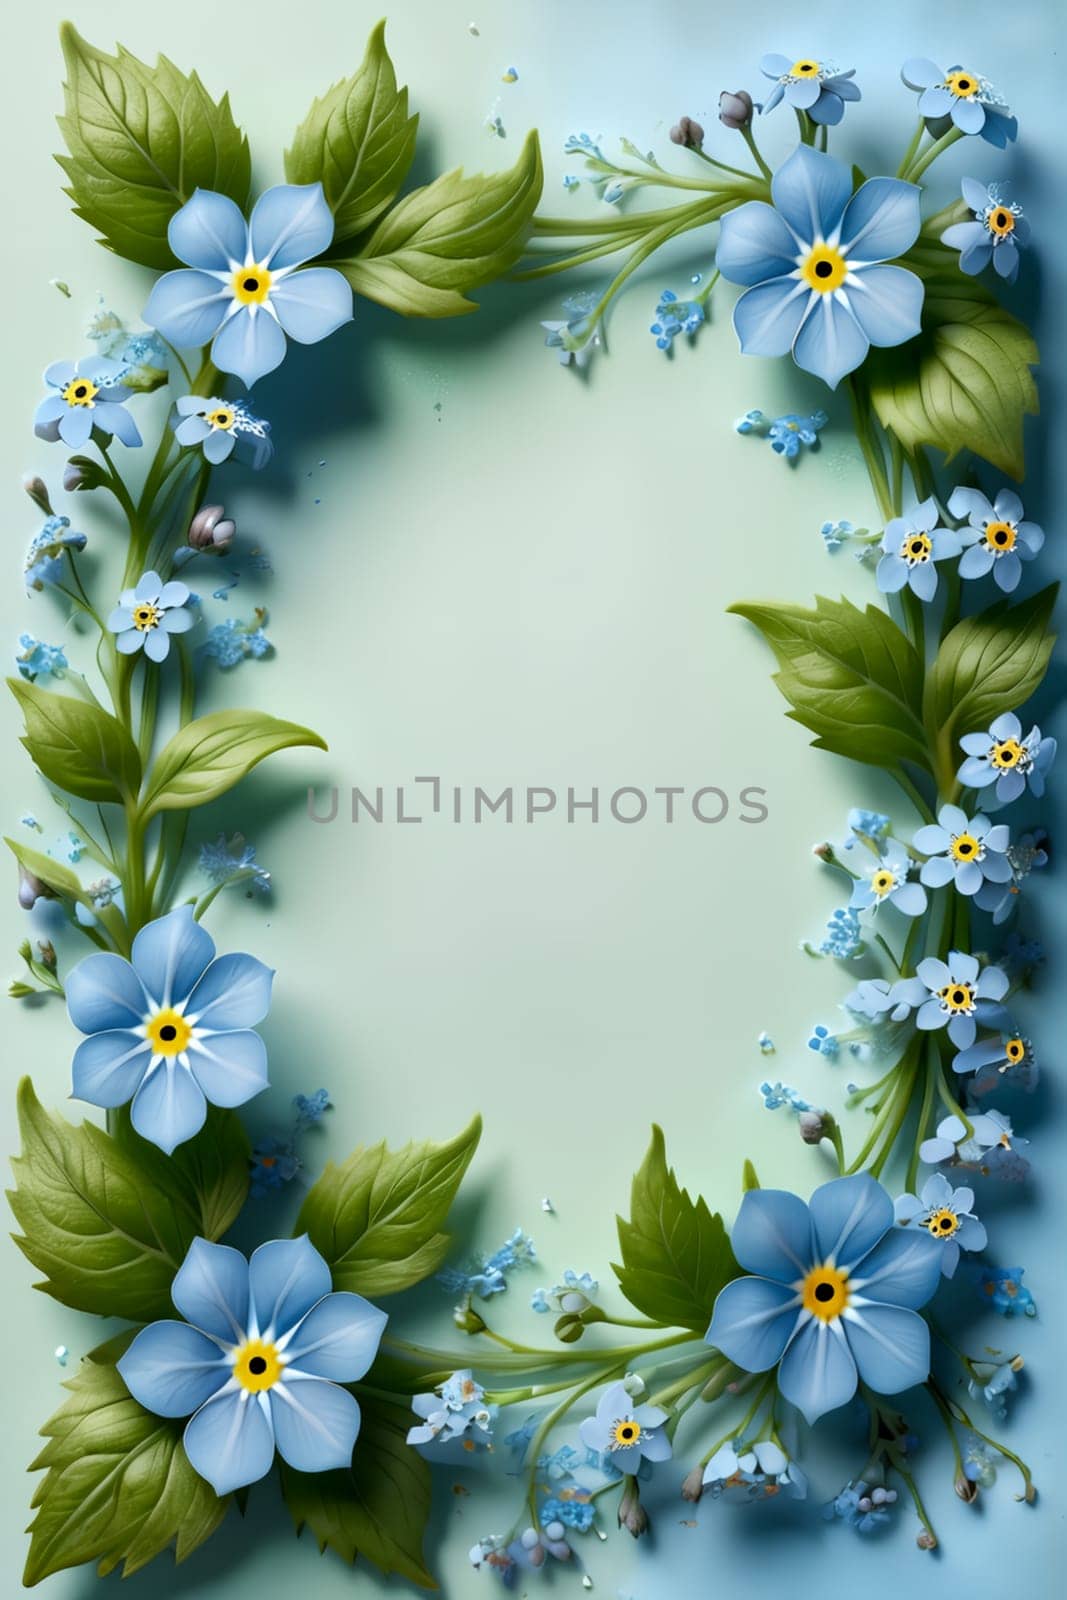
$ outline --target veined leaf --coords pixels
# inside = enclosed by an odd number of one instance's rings
[[[69,793],[88,801],[121,803],[136,792],[141,778],[141,760],[132,739],[117,719],[96,705],[70,696],[48,692],[22,679],[8,679],[8,684],[23,713],[26,731],[21,741],[42,774]]]
[[[184,726],[162,749],[148,777],[141,803],[142,816],[147,819],[161,811],[187,809],[203,805],[229,790],[266,757],[283,749],[296,746],[327,748],[321,736],[307,728],[257,711],[225,710],[207,714]]]

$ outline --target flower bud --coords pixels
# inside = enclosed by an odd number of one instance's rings
[[[579,1313],[581,1322],[586,1326],[607,1320],[607,1314],[597,1305],[588,1302]]]
[[[701,149],[704,138],[704,129],[699,123],[684,115],[670,130],[670,139],[674,144],[691,149]]]
[[[23,479],[23,487],[25,491],[42,512],[47,516],[54,515],[47,488],[43,480],[38,475],[26,475]]]
[[[689,1472],[683,1482],[681,1493],[683,1499],[692,1503],[698,1503],[702,1497],[704,1485],[703,1474],[703,1468],[698,1465]]]
[[[827,1134],[830,1119],[827,1113],[811,1109],[798,1114],[798,1126],[801,1138],[805,1144],[817,1146]]]
[[[55,893],[34,874],[20,864],[19,869],[18,904],[25,910],[32,909],[38,898],[56,899]]]
[[[738,131],[748,126],[753,115],[753,102],[749,93],[743,89],[732,93],[724,91],[719,96],[719,119],[726,127]]]
[[[924,1528],[916,1537],[916,1544],[918,1548],[925,1550],[933,1550],[937,1548],[937,1540],[935,1535],[929,1530]]]
[[[104,481],[104,473],[102,467],[88,457],[77,455],[69,459],[64,470],[62,483],[64,490],[69,493],[92,490],[100,486]]]
[[[199,551],[210,550],[221,553],[228,549],[236,533],[236,523],[231,519],[226,518],[224,507],[220,505],[206,505],[201,507],[192,520],[187,537],[189,546]]]
[[[826,863],[833,863],[836,859],[836,855],[833,845],[825,841],[816,844],[812,846],[812,854],[818,859]]]
[[[460,1304],[453,1308],[453,1321],[459,1330],[470,1335],[477,1334],[485,1330],[486,1324],[480,1315],[468,1304]]]
[[[560,1341],[567,1344],[579,1341],[584,1333],[584,1326],[580,1317],[572,1313],[568,1313],[558,1318],[554,1326],[554,1335]]]
[[[976,1502],[979,1492],[979,1486],[977,1482],[969,1478],[961,1472],[956,1478],[954,1484],[955,1494],[965,1503],[970,1504]]]
[[[624,1527],[635,1539],[639,1537],[648,1530],[648,1516],[640,1502],[638,1482],[633,1476],[627,1476],[624,1481],[625,1485],[618,1509],[618,1520],[620,1527]]]
[[[8,986],[7,993],[10,998],[19,999],[28,997],[39,992],[31,986],[19,980],[12,980]]]
[[[48,971],[55,973],[57,968],[57,955],[54,945],[48,940],[38,940],[38,947],[41,965]]]

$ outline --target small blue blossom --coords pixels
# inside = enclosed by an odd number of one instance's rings
[[[922,1142],[919,1149],[920,1159],[925,1163],[961,1167],[1007,1182],[1022,1182],[1028,1174],[1029,1164],[1022,1152],[1029,1142],[1015,1136],[1009,1118],[1003,1113],[994,1109],[980,1114],[968,1109],[969,1129],[960,1116],[951,1114],[940,1121],[934,1136]]]
[[[311,1095],[297,1094],[292,1101],[296,1109],[298,1126],[308,1126],[318,1124],[331,1107],[329,1091],[321,1087]]]
[[[507,1290],[506,1274],[536,1260],[535,1244],[521,1228],[517,1228],[511,1237],[497,1250],[490,1255],[477,1259],[466,1267],[447,1267],[437,1274],[437,1279],[448,1292],[487,1299]]]
[[[692,339],[705,321],[705,310],[701,302],[693,299],[681,300],[671,289],[665,289],[661,294],[655,313],[655,319],[650,329],[658,348],[666,352],[671,350],[674,339],[681,335]]]
[[[553,1310],[566,1313],[579,1314],[594,1302],[599,1289],[599,1282],[587,1272],[579,1274],[573,1269],[566,1269],[563,1275],[563,1281],[550,1289],[538,1288],[531,1298],[531,1307],[535,1312],[546,1313]]]
[[[919,93],[918,109],[932,134],[940,136],[954,126],[966,135],[978,135],[1001,150],[1017,136],[1017,121],[1010,113],[1004,100],[986,78],[964,66],[956,65],[945,71],[928,58],[914,58],[906,61],[901,71],[902,82]]]
[[[762,114],[768,114],[783,100],[796,111],[805,112],[816,123],[829,126],[839,125],[843,117],[846,101],[855,102],[861,100],[861,91],[852,81],[856,69],[842,70],[830,61],[821,61],[813,57],[804,57],[791,61],[789,57],[779,54],[766,54],[760,62],[761,72],[775,84],[761,109]]]
[[[600,1456],[606,1469],[634,1476],[645,1462],[653,1463],[668,1460],[672,1454],[672,1445],[665,1428],[669,1415],[663,1408],[650,1404],[635,1404],[623,1382],[614,1382],[603,1390],[594,1415],[582,1419],[579,1430],[582,1442]]]
[[[1031,1042],[1019,1033],[1008,1030],[978,1040],[966,1049],[958,1052],[953,1061],[953,1069],[959,1075],[976,1074],[971,1087],[974,1094],[979,1095],[1002,1083],[1032,1090],[1038,1081],[1039,1071]]]
[[[849,520],[842,519],[835,521],[826,521],[821,525],[820,532],[828,553],[834,553],[849,541],[866,539],[869,531],[865,528],[857,528]]]
[[[33,813],[27,812],[20,817],[20,824],[37,832],[43,832],[42,825]]]
[[[1035,870],[1040,870],[1047,866],[1050,857],[1044,846],[1048,839],[1044,830],[1025,834],[1008,846],[1005,857],[1011,874],[1006,882],[985,881],[975,896],[975,903],[979,908],[992,914],[994,926],[999,926],[1009,919],[1016,906],[1023,881]]]
[[[1021,722],[1015,713],[1009,712],[996,717],[987,733],[968,733],[958,741],[967,758],[957,772],[958,781],[966,787],[980,789],[993,786],[996,799],[1003,805],[1020,797],[1027,789],[1038,799],[1044,795],[1046,777],[1056,755],[1057,743],[1055,739],[1043,736],[1036,725],[1023,737]]]
[[[839,1053],[840,1047],[839,1038],[823,1025],[819,1024],[813,1027],[812,1033],[807,1042],[808,1048],[830,1060],[836,1059]]]
[[[927,896],[924,888],[909,878],[912,863],[906,849],[895,840],[889,839],[883,844],[882,851],[872,866],[868,864],[856,879],[849,907],[854,911],[870,909],[873,913],[886,903],[893,904],[904,916],[913,917],[923,915],[927,906]]]
[[[1030,238],[1030,226],[1019,205],[1005,200],[1001,186],[992,184],[987,186],[965,177],[962,181],[963,199],[973,215],[973,221],[952,224],[940,236],[941,243],[960,252],[960,270],[969,275],[977,275],[992,262],[997,273],[1008,282],[1014,282],[1019,270],[1019,249],[1027,245]]]
[[[461,1449],[469,1453],[491,1445],[492,1429],[499,1408],[486,1402],[484,1389],[475,1380],[469,1368],[455,1373],[432,1392],[412,1396],[411,1408],[422,1421],[408,1430],[407,1441],[411,1445],[446,1447],[459,1443]],[[437,1448],[435,1455],[445,1453]]]
[[[990,1265],[976,1265],[972,1270],[972,1278],[980,1294],[985,1297],[999,1314],[1008,1317],[1024,1315],[1028,1317],[1036,1316],[1037,1308],[1030,1290],[1022,1284],[1024,1269],[1020,1267],[1003,1268]]]
[[[566,174],[562,180],[564,189],[568,192],[572,192],[580,186],[580,179],[576,176],[572,174]]]
[[[1023,1369],[1024,1362],[1022,1356],[1016,1356],[1008,1360],[997,1363],[975,1363],[972,1368],[972,1375],[968,1382],[968,1391],[973,1398],[981,1398],[997,1420],[1002,1421],[1007,1417],[1007,1405],[1006,1396],[1017,1389],[1017,1373]]]
[[[938,580],[935,563],[959,555],[963,547],[962,535],[939,525],[939,512],[935,499],[931,497],[887,523],[881,543],[882,555],[875,574],[878,587],[883,593],[897,593],[907,586],[920,600],[931,601],[936,593]]]
[[[190,592],[183,582],[172,580],[165,583],[158,573],[148,570],[134,587],[123,591],[118,604],[107,617],[106,627],[117,636],[114,647],[123,655],[132,655],[143,650],[146,657],[154,663],[161,663],[169,654],[172,635],[186,632],[194,626],[197,616],[188,606]]]
[[[741,434],[758,433],[766,433],[769,424],[760,409],[752,409],[736,420],[734,424],[735,431]]]
[[[237,458],[246,457],[255,471],[265,467],[274,453],[269,423],[257,417],[245,403],[186,394],[175,401],[177,417],[173,424],[177,443],[187,447],[201,446],[206,460],[213,465],[221,463],[233,455]]]
[[[268,615],[263,608],[256,608],[254,621],[248,622],[231,617],[211,628],[201,649],[204,656],[215,661],[222,670],[229,670],[248,658],[263,659],[272,653],[274,647],[263,630]]]
[[[849,811],[846,824],[849,830],[849,836],[844,842],[843,849],[851,849],[858,843],[870,840],[878,844],[885,838],[891,825],[891,818],[887,815],[861,808],[854,808]]]
[[[593,160],[604,161],[604,157],[599,146],[588,133],[583,132],[569,135],[563,146],[563,154],[577,154]]]
[[[786,1106],[798,1114],[812,1109],[809,1103],[794,1089],[779,1082],[774,1083],[764,1082],[759,1087],[764,1106],[767,1110],[776,1110]]]
[[[280,1190],[295,1177],[300,1169],[300,1163],[291,1142],[268,1135],[255,1144],[250,1160],[250,1193],[253,1198],[261,1198],[268,1193]]]
[[[818,433],[828,420],[827,414],[820,410],[803,417],[792,413],[782,415],[771,422],[768,435],[772,450],[789,461],[798,457],[802,445],[815,449],[818,444]]]
[[[959,487],[953,491],[948,503],[949,512],[956,518],[967,519],[957,535],[966,548],[959,564],[960,577],[966,580],[980,578],[992,571],[995,583],[1005,593],[1013,592],[1021,580],[1023,563],[1034,559],[1044,545],[1045,532],[1035,523],[1024,520],[1024,505],[1014,490],[1002,489],[992,503],[985,495],[974,489]]]
[[[565,366],[572,364],[581,370],[587,366],[601,343],[598,325],[593,316],[596,300],[592,295],[573,296],[563,304],[565,319],[541,321],[541,326],[546,335],[544,343],[546,347],[557,351],[559,363]]]
[[[826,925],[826,933],[815,953],[821,956],[842,960],[856,959],[865,949],[858,913],[850,907],[842,907],[834,910]],[[811,953],[811,947],[805,944],[805,948]]]
[[[935,1172],[926,1180],[919,1196],[908,1193],[900,1195],[894,1203],[895,1218],[899,1226],[925,1229],[942,1246],[942,1274],[949,1279],[953,1276],[959,1263],[961,1250],[979,1251],[985,1248],[987,1241],[986,1228],[973,1213],[974,1191],[968,1187],[954,1188],[942,1172]]]
[[[879,1486],[871,1489],[863,1480],[849,1483],[823,1510],[824,1521],[840,1520],[865,1537],[889,1524],[891,1507],[897,1502],[897,1491]]]
[[[214,842],[205,843],[201,846],[198,859],[199,870],[215,885],[222,886],[237,878],[248,879],[256,890],[265,893],[270,890],[271,874],[256,862],[256,849],[240,833],[236,833],[228,840],[221,832]]]
[[[722,1445],[709,1461],[703,1475],[703,1485],[712,1498],[741,1503],[777,1497],[784,1490],[797,1500],[807,1498],[807,1477],[795,1462],[791,1460],[775,1441],[767,1439],[749,1443],[739,1438]]]
[[[64,575],[66,555],[71,552],[81,552],[87,543],[85,534],[70,531],[70,520],[64,516],[50,515],[31,543],[25,561],[25,580],[28,588],[39,591],[48,585],[57,585]]]
[[[1013,873],[1006,854],[1010,843],[1010,830],[1004,825],[993,826],[982,813],[970,818],[959,806],[947,804],[940,807],[937,823],[922,826],[915,834],[913,841],[915,848],[930,858],[922,864],[920,880],[929,887],[940,888],[952,882],[960,894],[974,897],[987,881],[999,887],[1010,881]]]
[[[61,842],[60,848],[67,861],[72,864],[76,864],[81,861],[85,851],[85,841],[73,832],[69,832]]]
[[[959,1050],[974,1044],[978,1022],[999,1027],[1005,1015],[1001,1002],[1008,991],[1009,981],[1006,972],[994,965],[981,966],[978,957],[963,951],[949,951],[945,960],[930,956],[917,964],[915,980],[905,980],[909,988],[926,989],[926,994],[916,999],[916,1024],[920,1031],[938,1030],[947,1027],[949,1037]]]
[[[15,658],[17,669],[21,677],[30,682],[44,676],[62,677],[69,666],[62,647],[50,645],[36,639],[28,633],[22,633],[19,638],[20,649]]]
[[[49,366],[44,373],[44,381],[53,392],[40,403],[35,414],[34,433],[48,442],[61,442],[75,451],[87,444],[93,432],[116,437],[129,447],[141,446],[142,440],[135,421],[125,408],[131,392],[118,382],[123,369],[119,362],[101,357],[93,357],[75,363],[60,361]]]
[[[566,1500],[555,1496],[546,1497],[539,1508],[543,1524],[560,1523],[576,1531],[587,1532],[592,1526],[595,1519],[595,1507],[589,1496],[590,1491],[574,1490]]]

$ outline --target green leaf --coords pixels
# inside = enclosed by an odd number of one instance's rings
[[[234,1113],[212,1109],[204,1130],[169,1159],[128,1129],[113,1137],[90,1122],[75,1126],[41,1108],[29,1079],[23,1079],[17,1095],[23,1153],[12,1161],[17,1186],[7,1196],[22,1233],[15,1242],[46,1279],[36,1286],[68,1306],[87,1312],[145,1322],[174,1315],[169,1291],[174,1276],[195,1236],[216,1239],[235,1216],[247,1187],[248,1146]]]
[[[43,775],[71,794],[90,801],[120,803],[137,791],[141,776],[140,757],[130,736],[116,718],[94,704],[68,696],[47,692],[35,685],[19,679],[6,680],[23,713],[26,733],[20,740]]]
[[[83,887],[77,875],[64,865],[10,837],[5,837],[4,841],[13,853],[21,866],[57,895],[81,904],[118,940],[124,935],[124,921],[117,906],[98,907]]]
[[[923,668],[914,646],[884,610],[870,605],[862,612],[844,597],[836,602],[817,595],[814,610],[776,603],[738,603],[727,608],[756,624],[771,647],[781,667],[774,680],[793,709],[787,714],[816,734],[813,745],[853,759],[892,769],[904,759],[928,768],[929,754],[921,714]]]
[[[663,1131],[654,1124],[650,1148],[632,1183],[630,1221],[617,1217],[622,1263],[613,1267],[625,1297],[641,1313],[664,1325],[689,1328],[703,1336],[709,1326],[716,1296],[739,1273],[721,1217],[710,1212],[703,1198],[691,1199],[667,1164]]]
[[[229,790],[262,760],[282,749],[297,746],[327,747],[320,735],[305,727],[252,710],[223,710],[206,715],[184,726],[162,749],[148,777],[140,809],[145,820],[162,811],[188,809],[205,804]]]
[[[983,284],[959,271],[958,255],[927,236],[901,262],[924,279],[923,331],[919,338],[893,349],[872,351],[864,370],[878,418],[909,451],[928,445],[943,451],[947,462],[966,448],[1018,480],[1024,476],[1023,418],[1038,411],[1037,389],[1030,368],[1039,361],[1039,351],[1028,329],[999,305]]]
[[[350,1469],[305,1475],[281,1463],[281,1486],[298,1534],[307,1526],[322,1550],[330,1548],[349,1564],[361,1555],[385,1574],[396,1573],[424,1589],[437,1587],[423,1560],[422,1545],[431,1504],[431,1475],[428,1465],[405,1441],[413,1419],[408,1412],[361,1395],[362,1423]]]
[[[967,733],[985,731],[1000,713],[1017,709],[1035,692],[1044,678],[1057,635],[1048,629],[1059,586],[1054,584],[1012,607],[1004,602],[958,623],[942,642],[927,680],[924,708],[930,738],[937,750],[939,788],[946,794],[954,791],[956,770],[962,760],[958,740]]]
[[[47,1470],[32,1499],[36,1514],[30,1528],[31,1542],[22,1582],[28,1587],[61,1570],[95,1560],[102,1577],[124,1562],[123,1576],[128,1576],[173,1545],[177,1562],[183,1561],[217,1529],[229,1507],[191,1467],[180,1442],[185,1421],[160,1418],[143,1409],[129,1393],[104,1346],[84,1361],[75,1375],[64,1384],[71,1394],[40,1431],[47,1442],[29,1470]]]
[[[115,57],[98,50],[81,38],[71,23],[63,23],[60,34],[66,64],[65,113],[58,121],[70,155],[56,157],[68,178],[75,212],[100,233],[102,244],[127,259],[159,270],[177,265],[166,236],[170,219],[198,187],[226,194],[244,209],[251,181],[248,142],[233,121],[227,95],[214,103],[195,73],[186,76],[162,55],[153,69],[119,46]]]
[[[502,174],[465,177],[460,168],[407,195],[386,214],[356,255],[331,261],[348,279],[354,290],[406,316],[438,318],[468,313],[476,309],[467,292],[506,273],[520,257],[542,188],[543,174],[537,134],[529,133],[515,166]]]
[[[743,1164],[742,1179],[742,1191],[747,1192],[761,1188],[756,1170],[750,1159],[746,1159]]]
[[[295,1232],[306,1232],[331,1267],[335,1289],[352,1290],[371,1297],[397,1292],[423,1280],[441,1265],[449,1246],[449,1237],[440,1231],[482,1134],[480,1116],[476,1116],[464,1131],[447,1143],[412,1143],[393,1153],[383,1144],[357,1148],[340,1166],[330,1162],[304,1199]]]
[[[335,84],[322,98],[315,101],[284,157],[287,181],[294,184],[321,183],[335,220],[335,241],[349,240],[371,226],[396,196],[408,172],[415,152],[418,116],[408,116],[408,91],[397,86],[394,68],[385,45],[385,21],[372,30],[363,62],[355,74]]]

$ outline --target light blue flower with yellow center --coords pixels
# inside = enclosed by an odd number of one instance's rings
[[[121,654],[132,655],[142,650],[149,660],[159,663],[168,657],[172,635],[189,631],[195,625],[196,615],[188,607],[191,592],[184,583],[174,580],[165,583],[157,572],[144,573],[134,588],[121,592],[118,605],[108,616],[106,625],[109,631],[116,634],[115,647]]]
[[[977,957],[962,951],[950,951],[946,959],[930,957],[918,963],[915,976],[928,993],[916,1009],[916,1025],[920,1030],[929,1031],[947,1027],[949,1037],[960,1051],[974,1044],[979,1022],[986,1026],[999,1026],[1008,1019],[1000,1003],[1009,989],[1009,980],[1002,968],[992,965],[982,968]]]
[[[941,1269],[944,1277],[952,1278],[958,1266],[961,1250],[980,1251],[986,1247],[987,1235],[985,1227],[973,1213],[974,1191],[968,1187],[954,1188],[943,1174],[939,1172],[928,1177],[919,1195],[903,1194],[897,1198],[894,1209],[898,1226],[924,1229],[941,1244],[942,1256]]]
[[[278,185],[266,191],[257,201],[247,222],[232,199],[213,191],[198,189],[167,225],[170,250],[187,267],[164,274],[153,286],[143,318],[176,348],[198,347],[211,342],[211,360],[219,370],[237,375],[249,387],[282,363],[289,338],[304,345],[320,342],[352,318],[353,294],[343,275],[332,267],[304,265],[327,249],[333,238],[334,222],[320,183],[308,185]]]
[[[960,535],[939,525],[939,510],[932,496],[886,524],[881,544],[882,553],[876,572],[876,582],[882,593],[896,593],[907,587],[921,600],[930,601],[936,593],[938,580],[935,562],[960,555],[963,545]]]
[[[1030,238],[1030,226],[1019,205],[1005,199],[1001,185],[984,185],[971,178],[963,178],[961,186],[963,198],[973,215],[973,220],[952,224],[940,235],[941,243],[960,252],[960,270],[969,275],[977,275],[992,262],[998,275],[1010,283],[1015,281],[1019,267],[1019,249],[1027,245]]]
[[[860,1380],[879,1394],[894,1394],[924,1382],[930,1370],[930,1330],[918,1311],[933,1296],[941,1277],[941,1247],[928,1233],[895,1228],[893,1203],[885,1189],[867,1173],[836,1179],[816,1189],[809,1204],[789,1192],[761,1189],[746,1192],[730,1236],[734,1255],[747,1274],[727,1283],[717,1297],[706,1341],[747,1373],[777,1370],[778,1391],[811,1422],[852,1400]]]
[[[764,55],[760,63],[761,73],[774,81],[774,86],[761,109],[761,114],[767,114],[783,100],[796,111],[805,111],[814,122],[830,126],[838,124],[843,118],[846,101],[855,102],[861,99],[860,89],[851,81],[856,69],[841,70],[832,63],[811,55],[793,60],[783,54]]]
[[[996,799],[1002,804],[1011,803],[1028,789],[1037,798],[1041,798],[1045,790],[1045,779],[1054,761],[1057,750],[1057,740],[1043,735],[1035,724],[1024,737],[1020,720],[1014,712],[1005,712],[996,718],[986,733],[967,733],[959,741],[966,758],[957,772],[957,779],[964,786],[979,789],[993,786]]]
[[[913,917],[923,915],[927,906],[927,897],[922,885],[908,879],[912,864],[905,847],[893,840],[888,840],[872,866],[865,865],[855,883],[850,903],[851,910],[877,909],[884,904],[893,904],[904,916]]]
[[[105,357],[92,357],[75,363],[62,361],[51,364],[44,373],[44,381],[54,392],[41,401],[35,414],[34,433],[48,442],[62,442],[74,450],[87,444],[95,428],[102,434],[118,437],[128,447],[141,446],[142,440],[136,422],[125,407],[131,392],[120,383],[124,364]]]
[[[181,1441],[191,1465],[222,1496],[259,1480],[269,1473],[276,1451],[296,1471],[314,1473],[349,1467],[361,1427],[360,1404],[343,1385],[362,1379],[375,1359],[388,1316],[355,1292],[333,1292],[329,1265],[305,1236],[260,1245],[248,1260],[235,1249],[195,1238],[172,1283],[171,1298],[185,1321],[157,1321],[141,1330],[116,1365],[132,1397],[148,1411],[169,1418],[190,1417]]]
[[[1010,829],[1004,825],[993,825],[988,817],[977,813],[972,819],[959,807],[947,803],[939,809],[937,823],[922,826],[913,837],[914,847],[930,858],[921,867],[920,878],[926,886],[937,888],[952,882],[961,894],[971,896],[977,894],[984,882],[1005,883],[1011,880],[1012,868],[1006,854],[1010,841]]]
[[[918,109],[932,133],[939,136],[954,127],[964,134],[978,135],[1001,150],[1017,135],[1017,121],[1010,113],[1006,104],[989,80],[965,66],[957,65],[945,70],[928,58],[912,58],[905,63],[901,71],[902,80],[910,88],[919,92]]]
[[[213,465],[220,464],[236,452],[248,457],[254,470],[259,470],[269,462],[273,454],[269,423],[258,417],[244,403],[211,397],[188,395],[177,398],[175,404],[178,418],[173,425],[178,444],[189,447],[201,446],[206,460]]]
[[[1001,489],[992,502],[978,490],[958,486],[951,495],[947,506],[952,516],[967,520],[958,533],[962,543],[967,546],[959,565],[960,576],[965,579],[977,579],[992,571],[995,583],[1005,593],[1013,592],[1022,577],[1022,563],[1034,559],[1044,545],[1045,535],[1041,527],[1024,519],[1024,504],[1013,490]]]
[[[734,325],[743,353],[766,356],[792,355],[798,366],[821,377],[831,388],[863,362],[870,347],[893,347],[919,334],[923,292],[922,281],[906,269],[888,263],[912,246],[920,230],[919,188],[888,176],[869,179],[854,194],[850,170],[829,156],[802,144],[775,173],[771,183],[772,205],[750,200],[723,217],[715,264],[725,279],[746,286],[734,309]]]
[[[583,1419],[579,1431],[583,1443],[600,1457],[603,1463],[623,1474],[636,1475],[644,1460],[653,1463],[670,1459],[673,1448],[664,1428],[669,1414],[661,1407],[649,1404],[635,1404],[623,1382],[615,1382],[603,1392],[593,1416]]]

